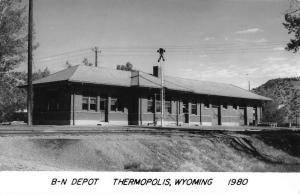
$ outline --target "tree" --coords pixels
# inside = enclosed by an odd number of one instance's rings
[[[40,79],[49,75],[50,75],[50,72],[48,68],[46,67],[43,71],[39,69],[38,71],[33,73],[32,77],[33,81],[36,80]]]
[[[11,71],[15,68],[21,63],[24,62],[27,56],[27,42],[28,38],[27,23],[28,21],[27,10],[24,4],[21,0],[0,0],[0,121],[10,120],[13,114],[18,110],[24,110],[26,107],[26,91],[17,87],[18,85],[25,84],[27,80],[27,73],[23,72],[19,72]],[[33,73],[33,79],[38,79],[47,75],[50,73],[47,68],[42,71],[40,70],[37,72]],[[33,49],[37,48],[38,44],[34,45]]]
[[[136,71],[133,69],[133,65],[129,62],[128,62],[124,65],[117,65],[116,68],[117,70],[130,71]]]
[[[73,67],[72,66],[72,64],[68,61],[67,60],[65,64],[67,68]]]
[[[23,82],[23,78],[27,79],[26,78],[26,75],[21,74],[23,73],[11,73],[9,74],[4,74],[1,76],[0,89],[0,122],[4,121],[8,121],[17,110],[24,110],[26,107],[26,91],[18,88],[16,86]]]
[[[283,23],[284,27],[287,29],[289,34],[293,34],[294,36],[294,37],[292,40],[291,38],[289,43],[287,43],[286,50],[296,52],[299,50],[300,42],[300,14],[298,15],[285,14],[285,19],[286,23]]]
[[[22,4],[21,0],[1,0],[0,3],[0,120],[6,120],[12,112],[25,107],[26,103],[26,95],[25,91],[19,89],[15,86],[27,79],[26,74],[18,72],[10,72],[17,66],[26,59],[27,47],[27,19],[26,8]]]
[[[294,38],[290,40],[285,49],[289,51],[297,52],[299,50],[300,42],[300,13],[299,15],[300,7],[300,1],[296,0],[290,0],[290,8],[285,15],[285,23],[283,23],[284,27],[288,30],[288,34],[293,34]]]
[[[4,121],[8,121],[12,120],[13,116],[14,115],[16,111],[26,109],[26,90],[24,89],[18,88],[18,86],[26,84],[27,77],[27,73],[25,72],[10,72],[1,74],[0,75],[0,122]],[[43,70],[37,70],[39,71],[33,73],[33,80],[36,80],[47,76],[51,73],[50,72],[47,67]]]
[[[89,66],[93,66],[93,64],[89,62],[87,58],[84,58],[82,62],[83,65]]]
[[[272,101],[265,103],[263,107],[263,114],[262,121],[265,122],[278,122],[276,123],[281,124],[285,123],[285,119],[286,111],[287,111],[285,107],[279,107],[278,103],[274,102],[275,101]]]
[[[13,0],[15,1],[7,0],[1,0],[0,3],[0,72],[6,72],[12,70],[26,58],[27,44],[27,14],[25,13],[26,9],[21,3],[21,0]]]
[[[128,71],[132,71],[133,69],[133,65],[129,62],[127,62],[125,66],[126,66],[126,70]]]
[[[300,111],[300,89],[295,89],[297,90],[293,92],[293,96],[291,100],[290,107],[291,114],[289,115],[289,119],[291,123],[295,123],[299,124],[298,121],[299,121]]]

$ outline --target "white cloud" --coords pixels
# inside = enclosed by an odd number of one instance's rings
[[[265,43],[269,41],[265,38],[257,39],[258,40],[253,40],[241,38],[236,38],[235,41],[247,43]]]
[[[236,2],[286,2],[286,0],[225,0],[223,1]],[[298,1],[300,0],[296,0]]]
[[[253,72],[253,77],[258,77],[256,78],[263,77],[264,77],[268,79],[275,78],[286,77],[290,77],[299,76],[300,71],[299,66],[286,58],[280,57],[269,57],[265,59],[264,59],[261,64],[259,68],[257,71]]]
[[[204,41],[208,41],[213,40],[216,38],[214,37],[206,37],[205,36]]]
[[[174,74],[184,78],[199,80],[210,81],[228,83],[236,83],[233,81],[231,80],[235,78],[235,77],[239,77],[239,73],[236,69],[236,67],[232,68],[234,67],[230,65],[226,66],[220,68],[220,67],[215,66],[199,65],[203,68],[197,69],[199,68],[181,68],[176,72]]]
[[[256,43],[263,43],[268,42],[268,40],[264,38],[262,38],[260,39],[253,41]]]
[[[51,57],[47,58],[46,58],[39,60],[44,62],[48,61],[52,61],[54,59]]]
[[[205,59],[205,61],[197,62],[190,62],[184,67],[181,66],[172,70],[173,71],[168,71],[169,75],[187,78],[192,79],[210,81],[233,84],[242,88],[247,89],[249,80],[251,83],[251,88],[260,86],[262,84],[271,79],[287,77],[294,77],[300,75],[300,56],[296,56],[292,57],[284,55],[274,55],[266,56],[263,54],[262,56],[258,55],[257,58],[252,58],[246,57],[245,59],[250,59],[242,61],[238,60],[234,57],[230,59],[221,61],[217,60],[212,61],[209,59]]]
[[[287,58],[281,57],[268,57],[266,58],[262,61],[269,62],[281,62],[287,60]]]
[[[262,69],[262,73],[269,74],[267,75],[272,75],[274,77],[292,77],[298,75],[299,75],[299,68],[296,66],[292,65],[288,63],[275,63],[273,64],[269,64]]]
[[[283,47],[274,47],[273,50],[276,51],[284,51],[286,49]]]
[[[252,28],[244,30],[236,31],[236,34],[252,34],[260,32],[264,31],[263,30],[258,28]]]

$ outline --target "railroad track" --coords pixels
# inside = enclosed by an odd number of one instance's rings
[[[176,136],[202,136],[206,134],[214,134],[216,135],[225,132],[219,131],[210,131],[190,130],[192,129],[186,130],[177,130],[179,129],[168,130],[162,129],[164,130],[158,129],[135,129],[129,128],[131,129],[110,130],[112,129],[92,129],[86,130],[88,129],[82,130],[78,129],[74,130],[70,129],[64,130],[65,129],[51,130],[47,129],[45,130],[38,130],[34,129],[32,130],[25,129],[27,130],[0,130],[0,137],[15,136],[50,136],[61,135],[84,136],[101,135],[116,134],[129,135],[136,134],[153,135]]]
[[[89,136],[93,135],[116,134],[137,134],[154,135],[177,136],[208,136],[206,135],[215,136],[220,136],[225,134],[244,133],[250,133],[273,132],[277,131],[259,131],[255,130],[251,131],[243,130],[236,131],[224,130],[205,129],[203,130],[199,129],[185,128],[159,128],[143,127],[145,128],[139,127],[125,127],[113,128],[109,127],[93,128],[87,128],[83,129],[77,128],[73,129],[61,127],[55,128],[56,127],[50,128],[44,128],[38,129],[38,127],[31,128],[24,129],[6,128],[0,128],[0,137],[9,136],[37,136],[72,135],[82,135]]]

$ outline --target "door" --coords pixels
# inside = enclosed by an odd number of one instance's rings
[[[221,125],[221,110],[220,106],[216,105],[213,105],[212,108],[212,125]]]
[[[183,109],[184,119],[184,123],[189,123],[189,112],[188,103],[189,102],[185,101],[183,103]]]
[[[107,97],[101,96],[100,97],[100,121],[103,122],[108,122],[108,101]]]
[[[138,125],[139,123],[139,98],[135,96],[131,96],[129,101],[128,112],[129,113],[128,117],[129,121],[129,125]]]
[[[257,107],[254,107],[253,110],[253,125],[257,126],[256,125],[258,124],[257,111]]]
[[[246,125],[247,125],[247,117],[246,108],[244,107],[240,107],[239,110],[239,119],[240,121],[239,122],[241,126]]]

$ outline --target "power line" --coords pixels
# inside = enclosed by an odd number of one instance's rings
[[[49,62],[63,60],[67,59],[74,58],[82,56],[89,56],[93,54],[89,52],[85,52],[87,53],[84,53],[73,55],[62,57],[55,58],[51,59],[38,60],[36,61],[46,63]]]
[[[173,49],[199,49],[208,48],[212,47],[214,50],[217,45],[220,48],[237,48],[251,45],[256,46],[252,48],[254,48],[258,47],[273,46],[281,46],[287,42],[269,42],[267,43],[246,43],[249,45],[245,45],[245,43],[213,43],[198,45],[167,45],[164,47],[172,50]],[[128,52],[132,51],[136,52],[148,50],[154,51],[152,50],[156,47],[154,46],[135,46],[131,47],[128,46],[124,47],[102,47],[103,50],[110,51],[121,51]],[[44,57],[37,58],[38,60],[56,57],[64,55],[72,54],[73,53],[85,51],[89,51],[91,49],[89,48],[85,48],[87,49],[82,49],[65,52],[57,54]]]
[[[56,57],[70,54],[78,52],[88,51],[90,48],[85,48],[87,49],[82,49],[70,51],[61,53],[48,56],[37,58],[37,60],[41,60],[49,58],[53,58]]]
[[[230,45],[228,46],[237,45],[245,44],[262,45],[267,44],[271,45],[276,44],[285,44],[285,41],[280,41],[282,42],[247,42],[229,43],[201,43],[201,45],[164,45],[164,48],[175,48],[190,47],[194,47],[213,46]],[[102,49],[110,50],[123,49],[152,49],[158,46],[156,45],[153,45],[149,46],[118,46],[102,47]]]
[[[212,50],[214,51],[207,50],[209,51],[203,50],[192,50],[176,51],[172,51],[168,52],[168,55],[218,55],[234,53],[254,53],[258,52],[261,53],[265,53],[282,52],[282,50],[274,50],[270,49],[249,49],[229,50]],[[108,56],[106,57],[112,56],[110,57],[119,56],[137,56],[135,57],[142,56],[154,56],[154,53],[150,52],[142,52],[144,53],[138,52],[119,52],[107,53],[103,51],[102,54],[103,57]],[[83,53],[82,54],[63,57],[45,60],[40,60],[36,62],[38,62],[47,63],[57,61],[67,60],[80,57],[81,56],[90,56],[93,54]]]
[[[169,47],[167,48],[171,50],[171,51],[175,50],[173,51],[179,50],[177,51],[188,50],[197,50],[201,49],[212,50],[229,49],[233,49],[233,48],[237,49],[242,48],[249,48],[253,49],[260,48],[271,48],[277,46],[283,46],[282,44],[274,43],[273,44],[269,44],[251,45],[246,45],[242,44],[236,45],[219,45],[218,47],[210,45],[206,46],[207,45],[201,46],[195,46]],[[108,49],[104,48],[102,49],[106,52],[149,52],[149,51],[153,52],[154,51],[150,48],[124,48]],[[207,47],[210,46],[212,47]]]
[[[180,45],[173,45],[168,47],[168,55],[190,55],[207,54],[211,55],[220,54],[226,54],[236,52],[240,53],[247,52],[279,52],[283,50],[274,50],[276,46],[282,46],[282,44],[278,42],[268,42],[270,43],[254,44],[247,44],[249,45],[241,44],[209,44],[202,46]],[[153,50],[148,45],[144,47],[103,47],[102,54],[104,56],[141,56],[154,55]],[[37,61],[45,63],[49,62],[54,61],[73,58],[78,56],[87,55],[90,49],[80,49],[78,50],[70,51],[49,56],[37,58]],[[70,55],[74,53],[78,53],[79,54]],[[220,45],[217,48],[216,45]]]

